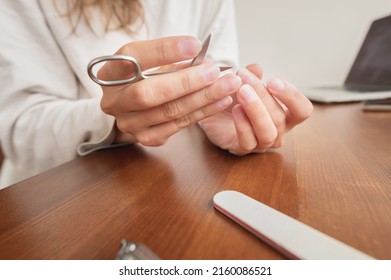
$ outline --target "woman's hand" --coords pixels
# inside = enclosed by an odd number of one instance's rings
[[[149,146],[156,146],[164,144],[169,137],[184,128],[205,118],[216,114],[228,108],[233,102],[231,95],[240,89],[241,82],[240,78],[232,73],[220,78],[220,71],[218,66],[211,62],[207,62],[200,65],[181,69],[175,72],[151,77],[129,85],[109,87],[103,86],[103,96],[101,102],[101,107],[104,112],[115,117],[116,121],[116,142],[137,142]],[[177,70],[177,63],[195,57],[201,49],[201,42],[193,37],[183,36],[179,37],[169,37],[156,40],[132,42],[121,48],[117,53],[136,57],[144,71],[151,68],[170,65]],[[132,65],[125,61],[109,61],[98,71],[98,78],[105,80],[117,80],[126,78],[132,75]]]
[[[241,70],[236,74],[241,78],[243,84],[236,94],[237,104],[233,107],[231,113],[227,110],[198,122],[212,143],[235,154],[240,155],[251,153],[260,153],[264,152],[271,147],[280,147],[283,143],[284,135],[296,125],[302,122],[310,116],[313,110],[311,102],[296,88],[286,81],[278,79],[270,79],[265,87],[261,80],[263,73],[262,68],[258,65],[252,64]]]

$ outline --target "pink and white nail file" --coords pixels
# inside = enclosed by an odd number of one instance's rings
[[[278,211],[268,206],[237,191],[223,191],[216,194],[213,199],[214,207],[270,245],[289,258],[294,259],[321,260],[338,260],[347,259],[351,260],[364,259],[368,260],[373,258],[313,228]]]

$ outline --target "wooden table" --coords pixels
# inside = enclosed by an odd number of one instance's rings
[[[157,148],[147,148],[135,145],[102,151],[77,159],[30,179],[0,191],[0,259],[114,259],[122,239],[134,240],[145,244],[163,259],[283,259],[283,256],[213,208],[211,199],[217,192],[228,189],[240,191],[378,259],[391,259],[391,113],[363,112],[359,103],[344,105],[317,105],[313,116],[289,134],[283,148],[270,151],[264,154],[236,157],[211,145],[197,127],[190,128],[171,138],[165,146]]]

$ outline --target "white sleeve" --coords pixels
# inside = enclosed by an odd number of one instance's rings
[[[202,24],[207,25],[205,37],[209,34],[212,34],[211,44],[208,51],[208,54],[214,61],[237,68],[239,67],[239,56],[238,41],[235,12],[235,8],[233,0],[222,0],[206,1],[206,5],[214,5],[214,7],[209,7],[206,12],[210,21],[210,23],[204,21]]]
[[[114,119],[102,112],[99,105],[100,97],[85,98],[80,91],[82,87],[52,35],[37,1],[27,0],[0,1],[0,33],[2,37],[0,41],[0,134],[1,144],[8,160],[21,169],[28,170],[32,173],[37,173],[72,159],[94,148],[110,144],[113,138],[112,131]]]

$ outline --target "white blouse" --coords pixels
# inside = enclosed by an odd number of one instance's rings
[[[36,174],[90,152],[108,146],[112,143],[114,119],[101,111],[100,106],[101,89],[87,75],[86,67],[89,61],[95,57],[114,53],[123,45],[131,41],[178,35],[191,35],[203,39],[212,32],[212,40],[207,55],[217,62],[228,65],[238,65],[238,53],[234,5],[232,0],[150,0],[142,1],[145,13],[146,24],[134,36],[118,31],[104,32],[104,27],[98,13],[94,15],[92,20],[93,32],[84,24],[79,25],[76,34],[72,34],[68,19],[58,14],[63,8],[64,0],[15,0],[0,2],[0,139],[2,148],[6,158],[3,164],[0,180],[0,188]],[[53,2],[57,2],[57,9],[53,6]]]

